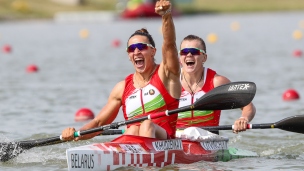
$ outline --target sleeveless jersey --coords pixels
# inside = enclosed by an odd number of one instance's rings
[[[139,89],[134,87],[133,82],[133,74],[131,74],[125,78],[125,89],[122,98],[122,102],[124,118],[127,120],[145,116],[151,113],[160,112],[167,110],[177,109],[179,101],[171,96],[167,91],[160,78],[158,74],[159,65],[158,65],[149,82],[149,84],[144,87]],[[156,124],[157,124],[166,130],[169,137],[171,138],[175,138],[176,127],[177,115],[173,113],[173,115],[161,117],[151,120]],[[136,123],[132,125],[139,125],[141,123]]]
[[[188,111],[179,113],[178,115],[177,128],[183,128],[191,126],[218,126],[219,124],[220,115],[221,111],[219,110],[207,110],[203,111],[197,110],[193,111],[192,109],[192,111]],[[198,99],[201,97],[206,93],[214,88],[213,80],[216,73],[216,72],[211,69],[207,68],[204,68],[204,84],[201,90],[193,94],[187,91],[183,88],[182,89],[181,97],[180,98],[179,107],[181,107],[191,105]]]

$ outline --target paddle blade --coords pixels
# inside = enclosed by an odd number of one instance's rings
[[[0,161],[3,162],[7,161],[17,156],[21,153],[22,153],[24,149],[21,147],[20,147],[19,143],[10,142],[8,143],[1,143],[0,146]]]
[[[304,133],[304,115],[296,115],[284,119],[275,123],[274,126],[276,128],[278,128],[287,131],[299,133]]]
[[[215,88],[208,92],[200,98],[193,104],[194,108],[194,110],[226,110],[230,109],[241,108],[249,104],[253,99],[255,95],[256,91],[256,87],[255,83],[251,82],[247,82],[243,81],[244,82],[233,82],[219,86]]]
[[[48,145],[57,144],[62,142],[64,141],[61,141],[59,136],[55,136],[57,137],[53,137],[35,140],[22,141],[16,142],[0,143],[0,161],[3,162],[7,161],[18,156],[20,154],[26,150],[30,149],[34,147],[44,146]]]

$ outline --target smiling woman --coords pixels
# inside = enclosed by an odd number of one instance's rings
[[[207,54],[206,45],[203,39],[195,35],[187,35],[182,41],[180,47],[180,60],[182,68],[181,81],[183,89],[180,99],[179,107],[190,105],[194,103],[198,98],[202,96],[209,91],[217,87],[230,82],[230,80],[224,76],[218,74],[213,70],[204,66],[204,64],[207,60]],[[221,110],[209,110],[207,111],[194,111],[182,112],[178,114],[177,128],[183,128],[191,126],[195,126],[199,127],[206,126],[215,126],[219,125],[220,118],[221,114]],[[241,132],[246,130],[247,123],[252,120],[255,114],[255,106],[251,103],[246,106],[242,108],[242,115],[235,121],[234,126],[234,132],[236,133]]]
[[[160,64],[156,64],[154,59],[156,52],[155,44],[154,40],[147,29],[143,28],[134,32],[128,39],[126,51],[130,61],[135,69],[134,74],[129,74],[122,80],[115,85],[111,92],[107,103],[96,117],[90,122],[83,126],[80,130],[87,130],[93,128],[99,127],[106,124],[112,123],[117,116],[120,109],[122,109],[124,117],[126,121],[135,120],[148,116],[152,113],[158,113],[178,108],[178,99],[181,93],[181,86],[179,78],[180,73],[180,69],[175,39],[176,41],[175,29],[171,12],[171,5],[170,1],[164,0],[158,0],[155,5],[155,13],[162,17],[162,29],[163,35],[162,56],[162,60]],[[162,139],[169,139],[175,137],[177,115],[168,115],[157,118],[153,118],[145,119],[141,122],[137,122],[128,124],[125,134],[141,136]],[[83,140],[92,138],[100,133],[100,132],[78,137],[74,137],[75,128],[67,128],[62,131],[62,136],[63,140]]]

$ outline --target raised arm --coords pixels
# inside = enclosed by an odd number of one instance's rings
[[[160,65],[159,74],[164,84],[171,95],[172,96],[176,98],[180,98],[181,87],[179,79],[180,73],[180,66],[178,56],[178,51],[176,45],[176,37],[175,28],[173,20],[171,13],[171,5],[170,1],[164,0],[159,0],[161,1],[157,1],[155,8],[155,12],[162,16],[162,32],[163,36],[162,55],[162,61]]]

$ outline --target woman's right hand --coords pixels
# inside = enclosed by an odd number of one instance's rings
[[[61,135],[63,140],[65,141],[69,141],[74,140],[75,136],[74,138],[74,132],[76,132],[75,128],[74,128],[68,127],[70,128],[67,128],[63,130]]]
[[[170,1],[164,0],[160,0],[156,2],[155,8],[155,12],[160,15],[162,16],[170,12],[171,12],[171,5]]]

